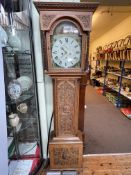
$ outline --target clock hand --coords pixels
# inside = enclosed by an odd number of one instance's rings
[[[68,46],[64,45],[64,49],[68,52],[69,48]]]
[[[67,51],[62,47],[61,46],[61,51],[62,49],[65,53],[66,55]]]

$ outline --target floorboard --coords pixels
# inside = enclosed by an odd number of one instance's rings
[[[83,175],[131,175],[131,154],[104,154],[99,155],[87,155],[83,156]]]

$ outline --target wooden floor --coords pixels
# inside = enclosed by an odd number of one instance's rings
[[[83,169],[80,173],[79,175],[131,175],[131,154],[101,154],[97,155],[93,154],[95,155],[84,155],[83,158]],[[46,174],[45,171],[41,169],[40,173],[37,175],[44,175]]]
[[[107,154],[103,155],[102,154],[98,155],[87,155],[83,156],[83,174],[80,175],[131,175],[131,154]]]

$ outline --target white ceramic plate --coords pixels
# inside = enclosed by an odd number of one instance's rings
[[[18,78],[17,81],[21,84],[22,90],[23,91],[28,91],[31,87],[33,83],[32,79],[30,77],[26,76],[22,76]]]

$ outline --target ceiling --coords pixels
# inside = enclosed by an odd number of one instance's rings
[[[93,16],[93,20],[91,36],[91,41],[93,41],[100,37],[101,35],[110,30],[116,25],[126,18],[130,15],[131,15],[131,0],[81,0],[81,2],[99,2],[99,5],[96,11]]]
[[[92,23],[91,42],[92,41],[93,41],[100,37],[102,35],[106,32],[110,30],[116,25],[120,23],[120,22],[126,18],[131,15],[131,6],[102,6],[100,5],[97,9],[93,16]]]
[[[101,4],[99,5],[104,5],[108,6],[109,5],[122,6],[120,5],[125,6],[131,5],[131,0],[81,0],[81,2],[98,2]]]

